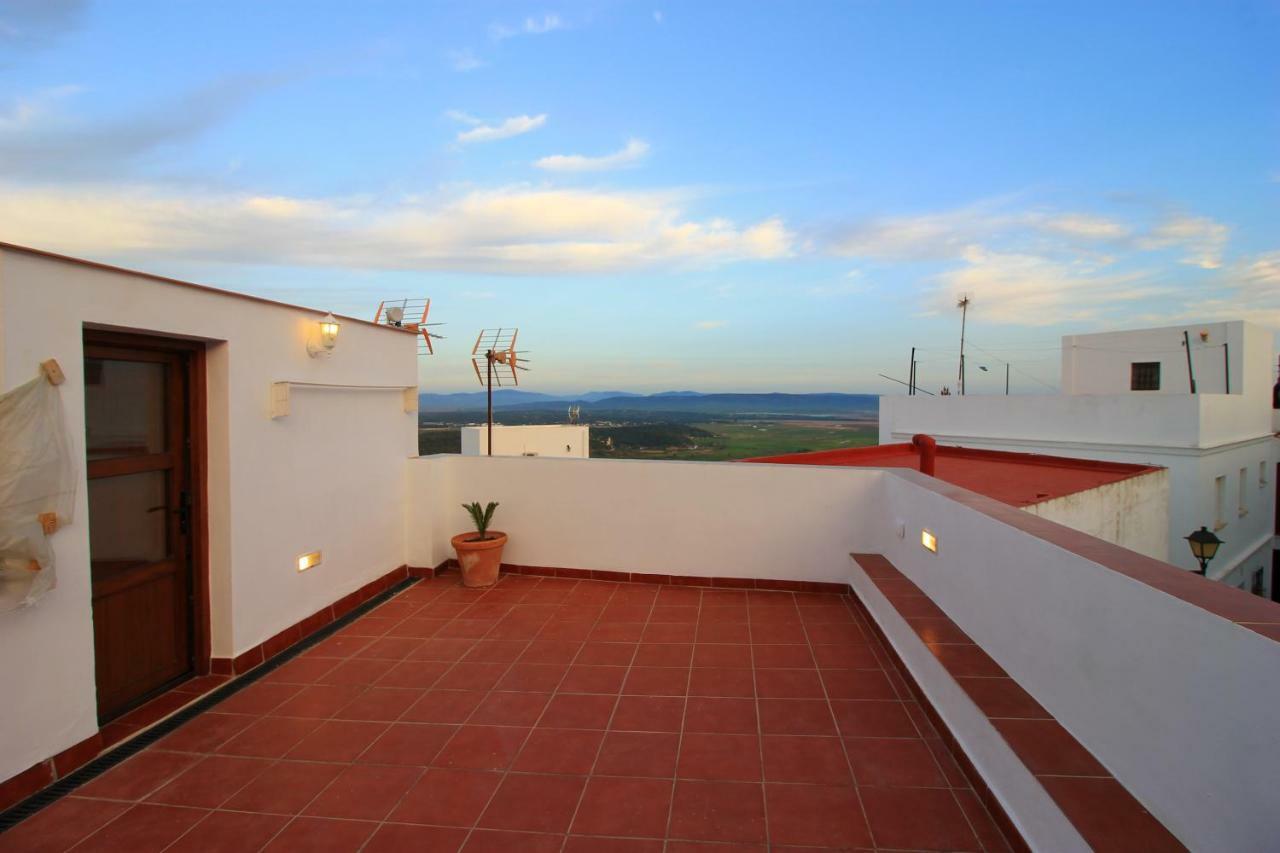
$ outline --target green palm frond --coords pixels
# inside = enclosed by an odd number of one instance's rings
[[[496,502],[490,502],[483,508],[479,502],[474,502],[461,505],[469,513],[480,537],[485,538],[496,509],[500,504]]]

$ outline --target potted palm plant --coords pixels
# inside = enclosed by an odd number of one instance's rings
[[[474,533],[462,533],[452,537],[451,542],[456,552],[464,587],[485,587],[493,585],[498,579],[503,549],[507,541],[507,535],[499,531],[490,531],[489,527],[498,503],[490,502],[483,508],[478,501],[461,505],[469,513],[476,528]]]

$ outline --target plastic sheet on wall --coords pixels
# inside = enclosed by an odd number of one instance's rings
[[[41,522],[41,514],[56,513],[58,528],[71,521],[77,480],[67,437],[59,389],[41,376],[0,396],[0,611],[12,610],[31,603],[55,585],[53,548]]]

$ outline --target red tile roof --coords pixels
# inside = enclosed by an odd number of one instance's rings
[[[1142,465],[937,445],[935,476],[939,479],[1017,507],[1024,507],[1157,471],[1159,467]],[[765,457],[740,460],[746,462],[920,469],[920,450],[911,443],[902,443]]]

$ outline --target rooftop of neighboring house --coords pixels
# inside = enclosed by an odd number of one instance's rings
[[[1151,466],[939,445],[936,449],[934,477],[1016,507],[1029,506],[1134,478],[1163,469]],[[912,443],[891,444],[745,459],[744,462],[921,469],[921,450]]]

